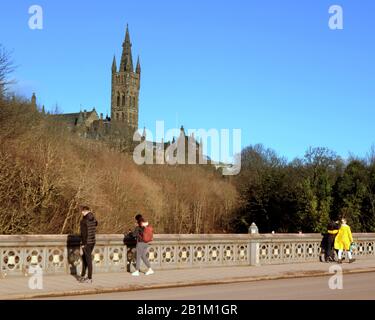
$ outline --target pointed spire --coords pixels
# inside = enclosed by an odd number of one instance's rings
[[[31,103],[32,107],[36,109],[37,107],[37,101],[36,103],[37,99],[35,93],[33,93],[31,99]]]
[[[136,72],[137,74],[141,74],[141,68],[140,61],[140,57],[138,56],[136,68]]]
[[[146,137],[146,128],[144,125],[144,128],[142,136],[145,137]]]
[[[123,44],[123,50],[121,59],[120,70],[121,72],[125,71],[132,72],[134,71],[133,64],[131,47],[132,47],[128,25],[127,24],[125,40]]]
[[[130,39],[129,26],[127,22],[126,31],[125,42],[129,42],[130,44]]]
[[[117,71],[117,66],[115,54],[113,58],[112,69],[112,73],[116,73]]]
[[[43,104],[42,109],[42,114],[45,115],[46,114],[45,111],[45,106]]]
[[[144,127],[143,132],[141,137],[142,141],[146,141],[147,135],[146,131],[146,127]]]
[[[180,128],[181,134],[183,136],[185,136],[185,131],[184,126],[181,126],[181,130]]]

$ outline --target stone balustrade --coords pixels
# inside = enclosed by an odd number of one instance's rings
[[[155,239],[149,249],[148,255],[154,269],[202,268],[224,266],[257,265],[308,262],[319,260],[321,235],[317,234],[256,234],[194,235],[155,235]],[[69,273],[74,274],[79,273],[81,267],[79,237],[63,235],[22,235],[6,236],[2,235],[0,239],[0,272],[1,277],[16,275],[28,275],[30,267],[39,267],[47,274]],[[97,244],[93,252],[94,272],[124,272],[129,271],[131,259],[131,248],[124,245],[123,240],[123,235],[97,235]],[[354,234],[358,249],[356,254],[362,256],[374,256],[375,234]]]

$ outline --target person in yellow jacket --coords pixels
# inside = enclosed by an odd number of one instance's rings
[[[341,222],[342,223],[338,233],[335,239],[335,243],[334,246],[337,251],[338,249],[338,263],[342,263],[342,260],[343,252],[346,251],[349,259],[349,263],[353,263],[356,259],[353,259],[351,250],[350,249],[352,242],[353,244],[353,239],[351,229],[347,224],[347,223],[346,219],[342,219]]]

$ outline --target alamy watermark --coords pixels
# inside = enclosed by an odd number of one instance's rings
[[[330,274],[334,274],[333,276],[329,278],[328,285],[331,290],[343,290],[343,270],[341,266],[337,265],[333,265],[329,268],[329,272]]]
[[[28,21],[28,25],[31,30],[42,30],[43,28],[43,8],[39,5],[32,5],[31,7],[30,5],[28,12],[30,16]]]
[[[30,290],[43,290],[43,270],[40,266],[36,265],[38,266],[30,266],[28,272],[31,276],[28,281],[28,286]]]
[[[338,5],[333,5],[331,6],[330,6],[328,11],[331,16],[329,18],[328,25],[331,30],[343,30],[344,28],[344,21],[343,10],[342,6]]]
[[[236,175],[240,173],[241,169],[241,129],[233,129],[232,132],[228,129],[212,129],[208,130],[202,129],[190,129],[185,131],[184,127],[180,129],[174,128],[165,132],[164,121],[156,121],[156,136],[149,130],[145,129],[142,135],[138,131],[134,134],[133,141],[138,144],[135,148],[133,154],[134,162],[139,165],[151,165],[155,164],[160,165],[172,165],[181,164],[198,165],[210,164],[221,168],[224,175]]]

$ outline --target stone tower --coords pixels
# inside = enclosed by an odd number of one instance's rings
[[[38,110],[37,109],[37,100],[36,95],[37,94],[33,93],[31,99],[31,105],[34,111]]]
[[[139,101],[140,80],[141,74],[141,69],[139,57],[137,63],[136,68],[134,71],[130,37],[128,27],[127,25],[125,39],[122,46],[123,48],[121,60],[119,69],[117,69],[116,57],[114,57],[112,67],[112,80],[111,103],[111,121],[115,122],[117,127],[130,128],[133,132],[138,129]]]

